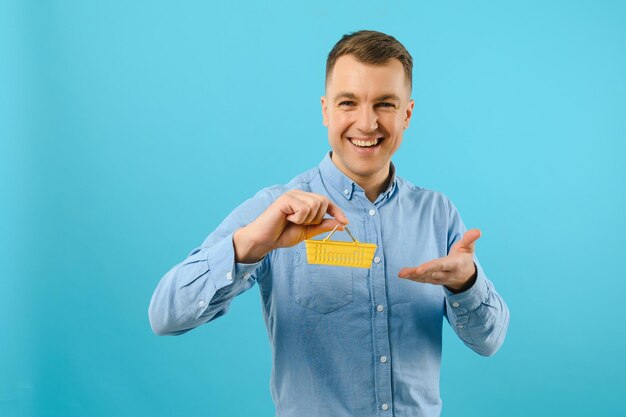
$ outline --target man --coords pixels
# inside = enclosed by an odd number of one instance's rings
[[[486,277],[473,252],[480,232],[475,229],[466,232],[457,210],[444,195],[414,186],[397,175],[390,159],[401,144],[403,132],[409,125],[415,103],[410,98],[412,83],[412,57],[395,38],[378,32],[363,31],[344,36],[329,54],[326,72],[326,94],[321,100],[323,117],[332,150],[318,166],[300,175],[286,185],[266,188],[234,210],[201,246],[164,276],[153,295],[149,311],[152,328],[158,334],[180,334],[223,315],[234,297],[258,283],[260,288],[265,322],[273,348],[272,394],[278,416],[439,416],[441,408],[439,389],[442,323],[444,315],[463,342],[481,355],[493,355],[503,341],[508,325],[508,309]],[[307,264],[304,240],[336,227],[348,225],[358,241],[378,244],[371,268],[367,269]]]

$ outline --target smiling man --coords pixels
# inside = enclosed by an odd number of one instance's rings
[[[277,416],[291,417],[324,416],[440,416],[439,382],[443,318],[447,320],[461,340],[480,355],[493,355],[504,340],[509,320],[508,308],[485,275],[475,255],[475,244],[481,233],[476,228],[467,232],[454,205],[443,194],[418,187],[398,176],[390,159],[401,145],[404,130],[409,126],[414,104],[411,98],[412,58],[403,45],[389,35],[372,31],[361,31],[344,36],[329,53],[326,70],[326,95],[321,99],[322,113],[332,151],[316,166],[285,185],[266,188],[234,210],[204,242],[163,277],[152,298],[148,312],[154,333],[177,335],[224,315],[234,297],[259,283],[265,321],[273,350],[271,389]],[[304,240],[347,223],[358,240],[378,244],[371,268],[365,269],[307,264]]]

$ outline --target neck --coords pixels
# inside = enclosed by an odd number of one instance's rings
[[[369,176],[362,176],[351,173],[340,163],[339,164],[331,154],[331,158],[337,168],[362,188],[365,192],[367,198],[372,202],[376,200],[380,193],[387,189],[391,178],[390,162],[385,167],[373,175]]]
[[[381,179],[370,178],[361,180],[353,179],[365,192],[367,198],[373,203],[383,191],[387,189],[388,186],[391,179],[389,168],[385,171],[388,174]]]

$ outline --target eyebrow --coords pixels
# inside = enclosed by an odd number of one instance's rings
[[[347,92],[340,92],[334,97],[334,101],[336,101],[340,99],[345,99],[356,100],[357,96],[353,93]],[[384,101],[389,100],[400,101],[400,99],[397,95],[393,94],[385,94],[375,99],[375,101]]]
[[[391,100],[400,101],[400,99],[397,95],[393,94],[387,94],[377,98],[376,101],[382,101]]]
[[[356,100],[357,98],[355,94],[348,92],[341,92],[334,96],[334,101],[337,101],[341,99],[347,99]]]

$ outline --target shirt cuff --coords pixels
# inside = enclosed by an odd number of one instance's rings
[[[232,242],[232,233],[213,246],[212,251],[209,251],[207,259],[209,267],[209,273],[212,274],[214,287],[216,291],[233,283],[236,276],[235,272],[234,257],[234,250]]]
[[[236,278],[241,278],[247,281],[247,280],[251,278],[255,270],[260,267],[265,257],[257,262],[249,264],[243,263],[235,263],[235,274]]]
[[[233,233],[231,233],[214,246],[208,255],[207,260],[209,268],[209,272],[214,278],[213,282],[216,291],[231,285],[236,282],[246,281],[251,278],[252,274],[262,263],[264,258],[257,262],[252,264],[236,263],[233,242]]]
[[[459,311],[461,309],[467,311],[472,311],[479,307],[482,302],[487,298],[488,290],[486,279],[482,270],[477,265],[477,277],[475,282],[470,288],[463,292],[456,294],[444,287],[444,290],[448,304],[455,311]]]

